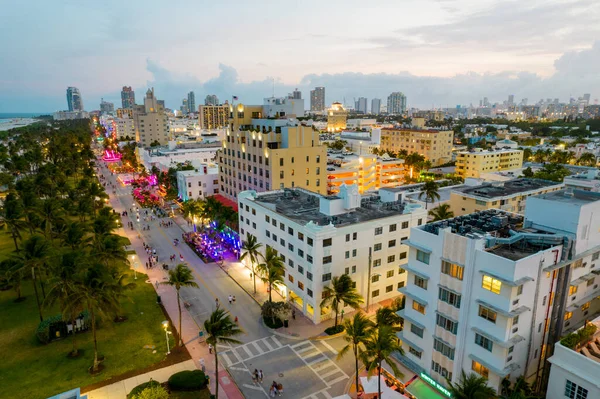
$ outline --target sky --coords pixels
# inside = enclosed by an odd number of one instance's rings
[[[86,110],[98,109],[101,97],[120,107],[120,89],[125,85],[134,87],[139,103],[147,88],[154,87],[156,96],[170,108],[178,108],[187,92],[194,90],[197,104],[201,104],[207,94],[216,94],[222,102],[236,95],[241,102],[260,104],[264,97],[285,95],[297,87],[302,91],[305,105],[309,106],[309,91],[316,86],[326,86],[326,102],[341,101],[351,104],[359,96],[385,99],[393,90],[406,93],[409,107],[425,108],[477,104],[484,96],[493,102],[506,100],[513,93],[517,101],[525,97],[532,103],[542,98],[559,98],[564,101],[590,92],[594,101],[600,94],[600,0],[378,0],[278,1],[274,0],[238,1],[177,0],[172,2],[149,0],[52,0],[4,1],[0,9],[0,112],[50,112],[66,109],[66,87],[73,86],[80,88]]]

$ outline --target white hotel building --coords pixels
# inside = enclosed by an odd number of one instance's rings
[[[377,195],[359,195],[357,185],[342,185],[337,196],[325,196],[298,188],[265,192],[245,191],[238,194],[240,235],[244,240],[249,233],[255,236],[265,249],[267,245],[277,250],[286,265],[285,285],[278,288],[279,292],[316,324],[332,317],[331,309],[320,309],[323,288],[331,283],[332,277],[350,273],[358,291],[369,305],[395,297],[406,281],[404,268],[407,257],[408,247],[400,243],[408,238],[410,228],[426,223],[427,213],[421,206],[403,203],[398,194],[381,189]]]
[[[458,382],[462,370],[468,373],[475,372],[487,378],[490,386],[498,391],[505,376],[514,381],[520,374],[545,386],[549,368],[544,360],[551,355],[552,345],[566,332],[583,324],[584,320],[600,312],[598,281],[600,272],[600,194],[562,190],[528,198],[524,216],[495,209],[487,210],[413,228],[408,243],[410,247],[407,269],[407,285],[399,290],[407,296],[405,309],[399,313],[405,319],[404,330],[399,334],[406,354],[399,359],[416,373],[423,373],[446,387],[446,378]]]

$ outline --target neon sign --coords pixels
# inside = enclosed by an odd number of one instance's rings
[[[421,379],[423,380],[438,390],[445,395],[450,398],[452,398],[452,394],[443,386],[429,376],[423,372],[421,372],[420,375]]]

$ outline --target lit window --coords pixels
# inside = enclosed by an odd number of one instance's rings
[[[415,300],[413,300],[412,308],[418,312],[424,314],[425,314],[425,305],[422,304]]]
[[[463,280],[464,267],[448,262],[444,261],[442,261],[442,265],[441,270],[442,273],[450,276],[459,280]]]
[[[482,288],[483,288],[496,294],[500,294],[502,284],[500,280],[498,280],[486,275],[483,276]]]
[[[571,318],[572,318],[573,313],[571,312],[566,312],[564,318],[565,321],[570,319]]]
[[[573,286],[573,285],[569,287],[569,295],[571,295],[576,294],[578,290],[578,286]]]
[[[489,374],[489,369],[488,369],[484,366],[478,362],[473,360],[472,363],[472,370],[477,373],[484,377],[484,378],[488,378]]]

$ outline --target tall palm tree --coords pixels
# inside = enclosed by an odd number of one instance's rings
[[[284,265],[276,250],[267,245],[265,254],[263,258],[263,263],[258,265],[258,269],[261,274],[261,280],[269,286],[269,302],[272,302],[272,292],[273,286],[283,283],[284,269]]]
[[[33,285],[40,318],[40,321],[43,321],[42,308],[37,287],[38,279],[41,273],[43,267],[49,255],[49,246],[46,240],[42,236],[34,235],[23,243],[22,251],[14,258],[19,264],[21,269],[25,272],[31,271],[32,275]]]
[[[449,380],[447,380],[449,388],[448,388],[454,399],[492,399],[497,397],[495,390],[487,385],[487,379],[474,373],[467,375],[462,369],[460,379],[457,383],[453,383]]]
[[[42,221],[41,228],[43,234],[46,239],[52,239],[53,226],[57,223],[57,221],[63,217],[63,211],[61,207],[59,202],[52,198],[49,198],[42,201],[38,209],[38,214]]]
[[[385,306],[377,309],[375,317],[375,322],[376,326],[380,326],[385,325],[389,326],[393,328],[395,332],[401,331],[402,318],[396,314],[396,312],[390,307]]]
[[[330,285],[324,287],[323,292],[324,297],[320,305],[321,307],[331,305],[335,312],[335,328],[338,324],[338,318],[339,308],[342,303],[355,309],[357,309],[364,300],[354,287],[354,283],[349,275],[344,274],[338,277],[333,277]]]
[[[440,186],[434,181],[428,181],[423,184],[422,190],[419,194],[418,198],[421,199],[425,196],[426,207],[426,211],[428,206],[428,202],[433,203],[441,198],[438,192]]]
[[[17,240],[21,240],[22,238],[21,232],[27,228],[26,221],[22,219],[25,215],[22,204],[15,193],[9,193],[5,199],[3,206],[0,212],[0,225],[8,230],[13,240],[17,253],[19,249]]]
[[[519,376],[516,380],[512,387],[510,381],[506,378],[502,381],[501,386],[501,394],[498,399],[541,399],[541,396],[535,395],[531,386],[525,379],[523,376]]]
[[[580,165],[595,166],[597,163],[597,159],[595,155],[591,153],[585,153],[581,155],[577,161],[578,164]]]
[[[429,211],[428,214],[433,217],[433,221],[438,221],[447,219],[452,218],[454,217],[454,213],[450,210],[450,205],[448,204],[441,204]]]
[[[359,359],[366,349],[365,345],[369,337],[374,324],[361,312],[357,312],[352,319],[345,320],[344,325],[346,334],[343,338],[348,344],[342,348],[337,357],[338,360],[342,359],[351,349],[355,358],[355,380],[357,395],[358,398],[359,376]]]
[[[204,323],[204,329],[207,335],[206,342],[214,347],[213,348],[215,360],[215,380],[216,384],[215,395],[215,399],[218,399],[219,391],[219,379],[218,348],[218,344],[221,343],[240,344],[241,342],[234,338],[232,338],[245,332],[237,326],[238,325],[232,321],[228,312],[221,308],[217,308]]]
[[[179,335],[179,341],[176,345],[183,345],[182,330],[182,314],[180,296],[180,289],[183,287],[190,287],[199,288],[198,284],[194,280],[193,274],[190,268],[184,264],[179,264],[173,269],[169,270],[169,277],[168,281],[163,282],[160,284],[170,285],[176,289],[178,306],[179,316],[179,327],[178,331]]]
[[[397,378],[403,375],[394,361],[390,356],[395,353],[404,354],[403,350],[396,336],[396,332],[392,326],[384,325],[380,325],[375,328],[367,339],[365,343],[366,350],[361,354],[361,358],[367,369],[369,377],[377,370],[378,382],[378,398],[381,398],[381,368],[384,361],[391,367],[393,373]]]
[[[68,224],[66,230],[62,236],[61,239],[63,245],[69,247],[73,250],[84,247],[88,245],[90,240],[87,236],[88,230],[87,226],[81,222],[74,221]]]
[[[247,240],[242,241],[240,261],[242,261],[247,258],[250,260],[253,278],[254,294],[256,294],[256,274],[255,265],[259,262],[259,258],[261,254],[260,251],[262,244],[258,242],[256,237],[251,234],[247,234]]]

